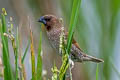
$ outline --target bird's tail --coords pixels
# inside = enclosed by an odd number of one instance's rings
[[[83,55],[82,60],[83,61],[90,61],[98,63],[103,62],[105,62],[101,59],[99,59],[92,56],[87,55]]]

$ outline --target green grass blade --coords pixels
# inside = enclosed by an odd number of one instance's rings
[[[7,34],[3,34],[6,36],[11,40],[12,46],[14,52],[15,62],[15,71],[16,75],[15,80],[18,80],[18,46],[19,45],[18,41],[19,43],[18,38],[18,27],[17,30],[17,34],[16,38],[17,40],[15,42],[15,38],[13,34],[11,33],[13,28],[12,20],[12,16],[11,19],[11,29],[9,29],[9,34],[5,33]]]
[[[36,76],[35,67],[35,55],[34,50],[33,39],[32,30],[30,28],[30,33],[31,45],[31,59],[32,71],[32,80],[36,80]]]
[[[42,32],[40,32],[40,36],[39,45],[38,51],[37,62],[37,80],[42,80],[42,62],[41,49],[42,37]]]
[[[64,54],[63,59],[64,57],[62,65],[60,69],[60,72],[59,79],[62,80],[64,79],[65,80],[65,75],[67,68],[68,70],[69,64],[69,59],[68,61],[69,55],[68,55],[70,52],[71,45],[72,43],[72,39],[75,27],[77,22],[78,14],[80,6],[80,4],[81,0],[74,0],[73,3],[72,12],[70,21],[70,25],[68,26],[70,26],[69,31],[67,43],[67,49],[66,51],[64,47],[63,51],[65,52],[65,56]],[[72,80],[72,75],[70,71],[71,77],[70,75],[71,80]],[[61,44],[64,46],[66,45]]]
[[[1,18],[0,21],[0,35],[1,33],[2,25]]]
[[[16,80],[18,80],[18,55],[19,43],[19,37],[18,28],[17,26],[17,30],[16,43],[16,56],[15,60],[16,64]]]
[[[98,80],[98,76],[99,70],[99,64],[97,64],[96,73],[96,80]]]
[[[4,14],[2,14],[2,30],[1,28],[2,32],[1,30],[2,33],[7,33],[6,24],[6,22]],[[8,45],[8,41],[7,37],[5,37],[3,36],[5,40],[6,46],[9,46]],[[9,52],[8,47],[6,47],[6,48],[8,52],[7,56],[8,55],[9,57]]]
[[[30,40],[29,40],[26,48],[24,54],[22,58],[22,61],[21,61],[23,65],[24,61],[25,58],[30,45]]]
[[[80,4],[81,0],[74,0],[73,3],[72,12],[70,21],[69,30],[68,38],[67,43],[67,48],[68,54],[69,54],[71,46],[72,38],[75,27],[77,22],[79,9],[80,8]]]
[[[3,48],[2,51],[3,55],[3,59],[4,71],[4,80],[14,80],[12,71],[10,63],[9,53],[8,46],[8,41],[7,37],[6,37],[3,35],[6,31],[7,33],[6,26],[5,16],[2,12],[2,21],[1,25],[2,23],[1,36]]]

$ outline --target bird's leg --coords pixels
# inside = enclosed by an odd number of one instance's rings
[[[68,77],[72,80],[72,72],[71,71],[74,67],[74,63],[69,56],[69,69],[67,71],[66,75],[67,79]]]
[[[70,59],[72,58],[69,58],[69,62],[71,70],[73,67],[74,69],[74,62]]]

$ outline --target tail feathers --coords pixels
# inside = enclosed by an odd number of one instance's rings
[[[84,55],[82,59],[84,61],[90,61],[98,63],[103,62],[105,62],[101,59],[99,59],[92,56],[86,55]]]

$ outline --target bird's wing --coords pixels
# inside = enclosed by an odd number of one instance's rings
[[[76,42],[74,38],[72,40],[72,44],[73,44],[79,49],[81,49],[79,50],[83,52],[81,48],[80,48],[78,43]]]
[[[74,53],[71,54],[75,57],[72,58],[77,58],[78,63],[79,62],[86,61],[90,61],[99,63],[100,62],[105,62],[101,59],[99,59],[92,56],[90,56],[84,53],[83,52],[76,41],[75,41],[73,37],[72,42],[72,44],[76,46],[76,49],[77,47],[80,51],[81,52],[76,52],[76,54]],[[68,36],[68,33],[65,33],[65,37],[66,39],[64,40],[67,40]],[[67,42],[68,41],[66,41],[66,42]],[[82,55],[82,56],[81,57],[81,55]]]
[[[79,45],[73,37],[72,41],[72,45],[73,43],[76,47],[76,48],[81,49],[79,50],[83,52],[81,48],[79,46]],[[65,32],[65,36],[66,40],[65,38],[66,41],[68,37],[68,32]],[[64,42],[67,43],[67,41]]]

